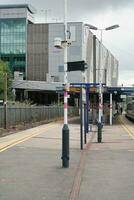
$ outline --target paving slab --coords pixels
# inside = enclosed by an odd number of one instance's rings
[[[113,126],[104,126],[103,131],[103,142],[98,144],[96,141],[97,139],[96,128],[93,126],[93,132],[87,135],[89,143],[85,146],[83,151],[80,150],[80,129],[79,120],[75,120],[69,124],[70,134],[70,167],[67,169],[62,168],[61,153],[61,140],[63,124],[61,122],[57,123],[49,124],[49,129],[46,124],[38,127],[21,132],[15,135],[4,137],[0,142],[1,147],[8,142],[29,136],[27,139],[22,142],[17,143],[13,146],[5,150],[0,153],[0,200],[53,200],[122,200],[130,200],[134,199],[134,195],[133,191],[134,185],[134,177],[133,173],[134,159],[134,141],[125,129],[121,125],[117,124]],[[133,129],[133,125],[131,123],[131,130]]]
[[[62,169],[61,152],[61,139],[63,123],[57,123],[49,124],[50,128],[45,125],[24,131],[20,133],[2,138],[0,145],[10,143],[10,141],[17,140],[26,136],[33,134],[37,134],[24,142],[19,143],[12,147],[0,153],[0,200],[39,200],[43,199],[50,200],[54,199],[57,200],[64,200],[69,199],[73,184],[77,169],[79,165],[81,153],[80,146],[80,128],[79,124],[74,123],[69,126],[70,130],[70,165],[69,169]]]
[[[130,200],[134,199],[134,194],[133,190],[134,186],[134,175],[133,171],[134,167],[134,141],[125,130],[122,126],[116,125],[111,127],[105,126],[103,130],[103,143],[99,144],[93,142],[89,151],[88,152],[85,168],[83,175],[78,199],[83,200],[90,200],[88,199],[95,200]],[[131,124],[131,127],[134,131],[134,124]]]

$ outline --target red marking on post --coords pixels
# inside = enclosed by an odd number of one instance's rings
[[[64,96],[68,97],[67,96],[67,91],[64,91]]]
[[[101,103],[99,106],[99,109],[103,109],[103,105]]]
[[[66,103],[64,103],[64,109],[67,109],[68,108],[68,104]]]

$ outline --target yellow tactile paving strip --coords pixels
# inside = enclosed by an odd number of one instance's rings
[[[26,131],[22,131],[22,134],[16,134],[15,138],[14,136],[10,137],[10,139],[7,139],[7,142],[6,140],[2,142],[0,142],[0,152],[2,152],[14,146],[27,140],[40,134],[44,133],[44,131],[46,131],[53,127],[54,127],[55,124],[49,124],[51,125],[37,127],[35,128],[29,129]]]
[[[126,116],[120,116],[118,119],[122,126],[127,132],[132,139],[134,139],[134,124],[132,121],[132,123],[128,121],[125,117]]]

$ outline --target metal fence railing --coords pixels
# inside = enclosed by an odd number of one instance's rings
[[[11,106],[7,108],[7,127],[15,126],[15,125],[28,123],[30,122],[34,123],[35,122],[44,121],[48,121],[57,119],[63,117],[63,113],[64,111],[63,106],[25,106],[27,107],[21,106]],[[0,128],[3,128],[4,124],[4,110],[3,106],[0,106]],[[73,107],[69,107],[68,111],[68,115],[71,116],[76,116],[78,113],[78,108]]]

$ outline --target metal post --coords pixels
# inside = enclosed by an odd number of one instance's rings
[[[110,125],[112,125],[112,93],[110,93]]]
[[[102,85],[100,82],[99,87],[99,113],[98,126],[98,143],[101,143],[102,139]]]
[[[60,105],[60,93],[57,93],[58,106]]]
[[[96,37],[97,36],[93,35],[93,83],[96,83]],[[92,102],[94,102],[93,109],[93,124],[96,124],[96,106],[97,102],[96,95],[95,93],[93,97],[94,101]]]
[[[99,87],[99,118],[98,122],[100,122],[101,124],[102,120],[101,122],[102,116],[102,84],[100,82]]]
[[[86,121],[87,119],[86,114],[87,116],[86,108],[86,104],[84,104],[84,143],[86,144],[87,143],[87,139],[86,134],[87,133],[86,128]]]
[[[81,151],[83,148],[83,109],[82,96],[82,87],[81,85],[80,94],[80,145]]]
[[[87,85],[86,90],[86,109],[87,115],[86,113],[87,118],[86,123],[87,121],[86,126],[86,131],[88,134],[89,130],[89,112],[88,114],[89,108],[89,88]]]
[[[100,71],[99,76],[100,80],[99,89],[99,112],[98,127],[98,143],[101,143],[102,139],[102,126],[103,110],[103,100],[102,85],[102,78],[101,74],[102,76],[101,72],[102,56],[102,35],[103,31],[104,30],[100,29],[101,36],[100,43],[99,58],[99,73]]]
[[[101,121],[102,123],[103,115],[103,99],[102,86],[102,74],[101,70],[102,64],[102,41],[103,33],[103,29],[100,29],[101,36],[100,43],[100,79],[101,87],[100,85],[101,89],[100,95],[101,97]]]
[[[96,37],[97,36],[93,35],[93,83],[96,83]]]
[[[7,129],[7,73],[5,73],[4,76],[4,129]]]
[[[64,17],[64,36],[65,40],[64,43],[65,41],[64,54],[64,87],[65,85],[64,90],[64,125],[62,131],[62,165],[64,168],[68,168],[69,166],[69,136],[68,119],[68,94],[67,90],[68,86],[67,75],[67,0],[64,0],[64,12],[65,10]]]
[[[94,102],[93,105],[93,123],[95,126],[97,119],[96,115],[97,103],[97,97],[95,93],[93,99],[94,99],[93,102]]]

